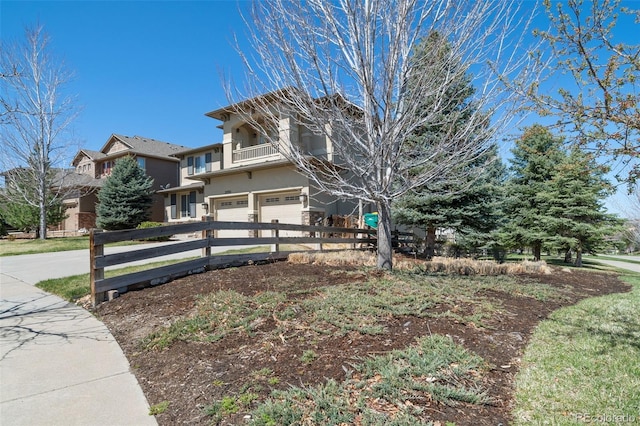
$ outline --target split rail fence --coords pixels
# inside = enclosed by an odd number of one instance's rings
[[[115,231],[104,231],[94,228],[90,233],[90,272],[91,296],[93,305],[103,302],[109,297],[109,293],[116,290],[120,293],[130,290],[164,283],[176,278],[225,266],[238,266],[251,262],[283,260],[293,251],[281,251],[280,246],[284,244],[309,245],[317,250],[323,251],[328,244],[349,244],[351,248],[374,248],[376,244],[376,229],[347,228],[286,224],[276,223],[226,222],[206,220],[201,222],[161,226],[152,228]],[[105,278],[105,268],[189,251],[201,249],[201,257],[142,271]],[[105,254],[105,245],[111,243],[149,239],[184,234],[199,234],[201,238],[133,250],[120,253]],[[224,255],[212,254],[212,247],[248,246],[270,245],[270,252]],[[239,230],[254,231],[257,236],[251,237],[214,238],[214,233],[218,230]],[[395,245],[413,243],[413,233],[393,231]],[[281,231],[297,231],[302,236],[280,236]],[[271,231],[271,237],[259,236],[262,231]]]

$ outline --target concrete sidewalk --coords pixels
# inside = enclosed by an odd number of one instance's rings
[[[3,267],[0,271],[0,422],[2,426],[23,425],[156,425],[155,417],[148,415],[149,406],[141,389],[135,378],[121,349],[104,324],[83,309],[38,289],[12,275]],[[31,268],[40,268],[36,261]]]

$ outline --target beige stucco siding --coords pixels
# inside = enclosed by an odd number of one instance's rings
[[[195,152],[191,152],[180,157],[180,169],[179,173],[182,184],[186,184],[194,182],[194,180],[190,178],[197,176],[198,174],[195,169],[195,164],[192,165],[194,169],[190,175],[189,165],[188,167],[189,158],[204,157],[209,153],[211,156],[211,161],[208,166],[205,163],[205,173],[213,171],[218,171],[223,168],[222,147],[220,146]]]
[[[288,188],[300,188],[308,186],[308,180],[293,169],[293,166],[284,166],[271,169],[256,170],[220,176],[215,176],[210,179],[209,183],[205,185],[205,192],[208,196],[217,197],[223,195],[230,195],[236,193],[246,193],[260,191],[276,191]]]

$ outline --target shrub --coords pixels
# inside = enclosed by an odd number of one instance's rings
[[[164,224],[159,222],[145,221],[138,225],[136,229],[147,229],[157,227],[164,226]],[[169,241],[171,237],[171,235],[166,235],[168,236],[163,236],[148,238],[142,239],[145,241]]]

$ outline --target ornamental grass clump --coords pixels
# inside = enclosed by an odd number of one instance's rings
[[[551,270],[544,261],[533,262],[527,260],[517,263],[499,263],[488,260],[477,260],[466,258],[457,258],[435,257],[430,261],[418,260],[396,256],[394,260],[394,268],[398,270],[418,270],[428,273],[436,273],[460,275],[484,275],[488,276],[499,275],[531,273],[550,274]],[[291,253],[288,258],[289,263],[312,264],[334,266],[376,266],[376,258],[374,253],[365,251],[350,250],[323,253],[308,252]]]

